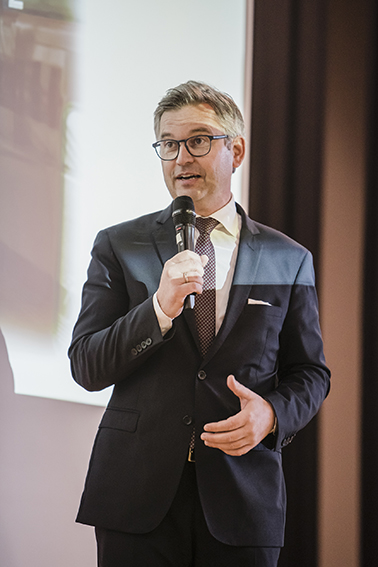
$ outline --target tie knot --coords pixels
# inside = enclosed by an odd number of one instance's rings
[[[217,220],[211,217],[203,218],[205,217],[197,217],[196,220],[196,226],[202,236],[208,236],[216,226],[217,226],[218,222]]]

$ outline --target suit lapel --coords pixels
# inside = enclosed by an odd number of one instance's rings
[[[161,261],[162,265],[170,258],[174,256],[177,252],[177,248],[175,244],[175,232],[173,223],[171,217],[171,205],[164,210],[163,210],[157,218],[156,221],[157,226],[152,232],[152,238],[157,253]]]

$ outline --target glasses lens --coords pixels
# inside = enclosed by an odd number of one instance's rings
[[[165,141],[161,141],[157,147],[157,150],[161,158],[167,160],[175,159],[177,155],[178,151],[178,142],[174,140],[163,140]]]
[[[192,155],[197,157],[205,155],[210,152],[211,139],[207,136],[192,136],[187,141],[187,146],[189,151]]]
[[[211,148],[211,138],[206,135],[202,135],[198,136],[193,136],[187,139],[185,144],[187,149],[192,156],[198,157],[203,156],[209,153]],[[180,142],[170,139],[157,142],[154,146],[160,158],[164,160],[172,160],[176,159],[179,153],[179,148]]]

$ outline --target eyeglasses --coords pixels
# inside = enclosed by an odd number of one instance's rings
[[[170,161],[174,160],[178,157],[180,149],[180,144],[184,143],[187,150],[192,157],[201,157],[206,155],[210,152],[212,140],[228,138],[228,135],[195,135],[197,136],[192,136],[186,139],[180,140],[167,139],[158,141],[152,144],[159,158],[165,161]]]

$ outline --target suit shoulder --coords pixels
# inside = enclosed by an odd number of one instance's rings
[[[251,220],[253,227],[253,242],[252,246],[261,251],[260,262],[260,271],[266,281],[274,281],[277,283],[290,282],[298,284],[313,286],[315,279],[313,264],[313,258],[311,252],[302,245],[278,230]]]
[[[271,227],[251,219],[241,207],[237,204],[237,209],[242,218],[242,223],[243,227],[248,229],[253,236],[259,242],[274,249],[291,251],[299,253],[301,255],[311,254],[305,247],[282,232]]]
[[[111,246],[117,248],[119,243],[132,242],[150,242],[152,232],[158,225],[158,220],[161,216],[163,211],[157,211],[129,220],[110,226],[99,231],[96,237],[94,245],[100,245],[106,242],[110,242]]]
[[[155,225],[157,220],[161,216],[162,211],[157,211],[139,217],[116,224],[104,229],[99,232],[107,232],[110,238],[114,237],[123,236],[131,233],[134,235],[137,233],[145,234],[147,230],[149,233]]]
[[[300,254],[311,254],[308,249],[298,242],[293,239],[282,232],[278,230],[258,222],[252,220],[252,222],[258,230],[259,238],[267,243],[269,243],[273,246],[277,246],[281,249],[284,248],[290,251],[297,252]]]

